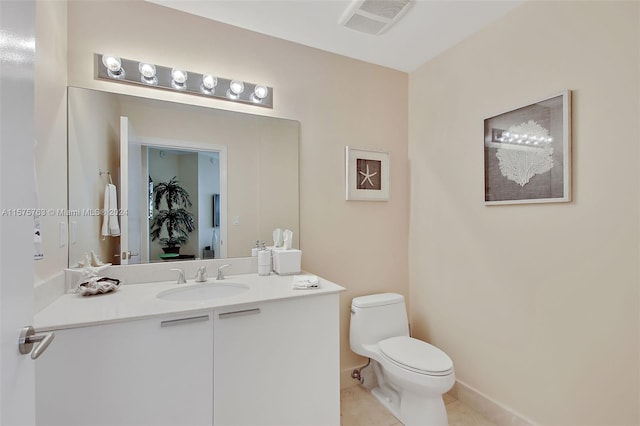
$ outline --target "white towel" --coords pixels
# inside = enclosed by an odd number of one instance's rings
[[[109,218],[109,229],[110,235],[115,236],[119,236],[121,231],[120,230],[118,219],[117,190],[114,184],[109,184],[109,210],[108,214]]]
[[[319,287],[319,280],[317,276],[308,274],[310,275],[294,275],[293,280],[293,289],[314,289]]]
[[[105,188],[104,199],[104,209],[103,214],[102,235],[103,237],[110,236],[120,236],[120,229],[118,221],[117,192],[115,185],[111,184],[107,184]]]

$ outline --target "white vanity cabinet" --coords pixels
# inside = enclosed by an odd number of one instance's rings
[[[231,307],[214,311],[214,426],[249,425],[255,426],[264,425],[340,425],[339,400],[339,294],[327,294],[309,297],[303,297]]]
[[[36,408],[37,424],[41,426],[136,425],[212,425],[213,373],[213,327],[212,314],[204,312],[128,321],[111,324],[69,329],[55,331],[55,339],[43,355],[36,361]]]

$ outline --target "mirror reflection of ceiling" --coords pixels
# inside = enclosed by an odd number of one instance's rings
[[[122,206],[120,168],[120,116],[127,117],[133,132],[128,143],[141,145],[146,158],[151,151],[173,156],[172,150],[193,152],[208,160],[218,146],[226,149],[226,174],[219,176],[224,188],[220,194],[220,221],[216,236],[212,227],[197,229],[189,236],[193,239],[187,254],[197,259],[212,256],[202,248],[215,249],[215,258],[226,252],[226,257],[249,257],[256,240],[271,242],[273,229],[291,229],[294,233],[294,247],[299,249],[298,158],[299,125],[297,121],[254,115],[73,87],[68,88],[68,147],[69,211],[85,211],[103,208],[108,175],[100,175],[99,171],[109,171],[118,191],[118,205]],[[102,216],[77,215],[70,217],[69,265],[75,267],[85,254],[94,251],[103,262],[120,264],[120,236],[102,236]],[[139,189],[140,199],[149,196],[148,162],[138,163],[141,159],[135,159],[129,168],[128,186],[146,185]],[[128,249],[133,255],[130,263],[140,263],[142,250],[129,244]],[[141,241],[141,246],[147,245],[148,261],[162,261],[157,254],[151,255],[149,242]],[[207,193],[201,204],[211,206],[212,194]],[[131,169],[140,171],[132,184]],[[148,230],[145,223],[139,231],[142,238]],[[211,218],[202,218],[202,223],[213,224]],[[196,200],[200,197],[195,193],[190,196]]]

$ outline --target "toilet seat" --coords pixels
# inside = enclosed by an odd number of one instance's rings
[[[453,370],[453,362],[446,353],[434,346],[423,341],[406,336],[398,336],[386,339],[379,342],[380,353],[388,360],[402,368],[421,374],[435,376],[445,376],[451,374]]]

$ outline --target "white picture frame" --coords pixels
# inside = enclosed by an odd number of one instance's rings
[[[383,152],[359,149],[347,146],[345,149],[346,167],[346,200],[371,201],[389,201],[390,165],[389,152]]]
[[[571,91],[565,90],[558,94],[508,111],[488,118],[484,120],[484,161],[485,205],[567,202],[571,201]]]

